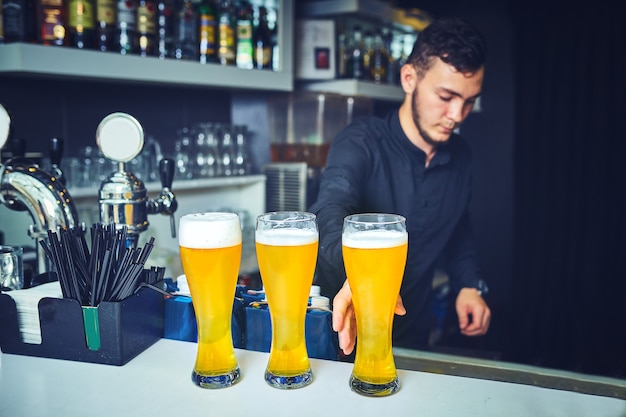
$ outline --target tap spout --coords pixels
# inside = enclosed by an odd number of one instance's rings
[[[56,231],[60,228],[73,228],[78,226],[78,213],[74,202],[65,186],[53,175],[43,170],[28,160],[14,159],[0,165],[0,204],[4,204],[9,209],[19,211],[28,211],[34,223],[29,233],[34,240],[46,239],[48,230]],[[38,273],[48,272],[45,255],[37,241]]]

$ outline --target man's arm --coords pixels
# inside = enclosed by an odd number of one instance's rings
[[[317,199],[308,210],[316,214],[319,231],[319,252],[316,275],[316,282],[321,288],[322,293],[332,299],[342,286],[346,278],[343,263],[341,244],[341,238],[344,216],[358,212],[360,208],[366,180],[371,163],[367,150],[363,144],[363,123],[358,127],[352,125],[342,131],[335,139],[330,148],[326,166],[323,172]]]
[[[491,318],[491,312],[483,297],[488,289],[480,273],[477,249],[472,232],[469,211],[466,210],[447,246],[444,253],[448,272],[453,290],[458,293],[455,305],[459,321],[459,328],[462,334],[469,336],[485,335],[488,330]]]

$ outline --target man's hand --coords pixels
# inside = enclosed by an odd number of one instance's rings
[[[489,327],[491,316],[491,312],[485,301],[475,288],[463,288],[459,293],[456,300],[456,311],[458,315],[459,322],[459,326],[461,333],[467,336],[475,336],[487,334]]]
[[[338,332],[339,346],[346,356],[351,354],[354,349],[356,338],[356,320],[352,298],[351,290],[347,279],[344,284],[333,300],[333,309],[332,316],[333,330]],[[395,313],[399,315],[405,315],[406,311],[403,305],[401,297],[399,295],[395,309]]]

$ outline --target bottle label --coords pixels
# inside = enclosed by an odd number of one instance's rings
[[[4,0],[2,4],[2,14],[4,23],[3,34],[8,38],[12,38],[12,40],[21,40],[24,36],[24,28],[23,9],[19,1],[8,1]]]
[[[85,29],[93,29],[95,26],[93,4],[87,1],[79,0],[72,0],[69,2],[68,13],[68,21],[69,27],[78,28],[81,33]]]
[[[237,44],[236,63],[238,67],[249,69],[253,67],[253,55],[252,32],[252,22],[248,21],[239,21],[237,27]]]
[[[206,55],[210,56],[215,55],[216,49],[216,23],[215,16],[211,14],[201,14],[200,17],[199,42],[200,40],[200,53]]]
[[[148,3],[145,5],[139,6],[137,9],[137,26],[138,32],[146,34],[152,35],[156,34],[156,9],[152,3]]]
[[[116,23],[116,7],[115,0],[97,0],[97,22],[103,22],[110,27]]]
[[[219,29],[219,54],[220,60],[224,63],[234,63],[235,59],[235,34],[233,29],[231,25],[227,22],[220,22]]]
[[[117,3],[117,9],[118,27],[122,27],[129,31],[134,31],[136,28],[136,10],[135,3],[129,0],[122,0]]]
[[[62,0],[41,0],[41,7],[42,18],[41,31],[41,41],[45,44],[51,43],[61,45],[65,38],[65,23],[63,17],[62,8],[63,4]]]

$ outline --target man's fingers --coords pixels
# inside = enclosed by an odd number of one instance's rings
[[[401,296],[399,295],[396,303],[395,310],[395,314],[400,315],[402,315],[401,316],[406,314],[406,310],[403,304],[403,302]]]

